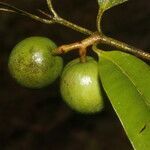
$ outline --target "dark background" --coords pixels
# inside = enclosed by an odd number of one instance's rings
[[[59,91],[59,79],[52,85],[46,88],[39,90],[32,90],[24,88],[17,84],[10,76],[7,69],[7,65],[9,54],[16,43],[27,37],[36,35],[45,36],[52,39],[59,45],[76,41],[85,38],[85,36],[81,34],[66,28],[59,25],[46,25],[32,20],[26,17],[22,16],[3,13],[4,14],[0,14],[0,150],[82,150],[131,150],[132,148],[130,143],[127,138],[123,129],[106,96],[105,97],[105,110],[95,115],[83,115],[72,111],[61,99]],[[111,9],[105,13],[102,24],[104,33],[110,36],[140,48],[147,50],[150,48],[150,4],[148,0],[129,0],[129,2]],[[95,25],[95,21],[98,8],[96,0],[53,0],[55,8],[60,15],[69,20],[92,30],[96,30]],[[2,2],[7,2],[36,14],[38,8],[48,11],[46,5],[46,0],[0,0]],[[76,57],[76,54],[72,53],[64,56],[65,63]]]

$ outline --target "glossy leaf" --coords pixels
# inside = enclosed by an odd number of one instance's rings
[[[131,143],[136,150],[148,150],[150,147],[150,67],[145,63],[139,59],[132,55],[117,51],[113,51],[109,52],[101,52],[99,55],[99,71],[102,84],[110,100],[112,105],[118,116],[131,142]]]
[[[129,0],[98,0],[98,4],[99,4],[101,9],[104,11],[110,8],[125,2]]]

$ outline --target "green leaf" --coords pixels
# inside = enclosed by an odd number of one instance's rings
[[[104,11],[108,9],[110,9],[110,8],[125,2],[129,0],[98,0],[98,4],[100,5],[100,8]]]
[[[110,52],[101,52],[99,55],[99,71],[102,84],[111,102],[111,103],[121,122],[131,143],[136,150],[148,150],[150,147],[150,67],[145,63],[139,59],[132,55],[117,51],[112,51]]]

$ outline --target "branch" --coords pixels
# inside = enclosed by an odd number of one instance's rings
[[[42,18],[36,15],[30,13],[26,11],[25,11],[13,6],[6,3],[0,2],[0,5],[4,8],[0,8],[0,11],[15,13],[21,14],[22,15],[27,16],[33,19],[34,20],[47,24],[52,24],[57,23],[61,25],[65,26],[79,32],[84,34],[87,35],[91,35],[93,32],[87,29],[77,25],[62,18],[57,15],[53,8],[50,0],[47,0],[48,4],[48,5],[50,9],[54,15],[55,16],[52,16],[40,10],[41,13],[45,15],[45,16],[49,18],[48,19]]]
[[[142,58],[142,59],[150,61],[150,53],[144,51],[133,46],[129,45],[125,43],[114,39],[106,36],[105,35],[101,35],[100,37],[101,43],[110,45],[111,46],[115,47],[121,50],[121,51],[133,54],[140,58]]]
[[[0,10],[1,11],[13,13],[17,13],[22,15],[27,16],[33,19],[46,24],[52,24],[57,23],[67,27],[84,34],[87,35],[91,35],[88,38],[80,42],[73,43],[68,45],[64,45],[58,48],[54,53],[59,54],[70,51],[76,49],[80,49],[80,54],[82,55],[83,53],[83,51],[85,56],[86,48],[87,47],[94,44],[95,43],[101,43],[109,45],[117,48],[121,50],[122,51],[130,53],[135,55],[143,59],[148,60],[150,61],[150,53],[145,52],[140,49],[138,49],[123,42],[121,42],[112,38],[105,36],[101,31],[100,23],[103,11],[102,13],[99,9],[99,12],[97,18],[97,25],[99,32],[100,33],[97,33],[93,34],[93,32],[87,29],[77,25],[62,18],[58,16],[54,9],[53,8],[51,1],[52,0],[47,0],[47,3],[50,10],[53,14],[55,16],[52,16],[40,10],[40,12],[46,16],[47,18],[47,19],[39,17],[39,16],[32,14],[26,11],[25,11],[13,6],[6,3],[0,2],[1,7]]]
[[[66,45],[63,45],[54,50],[53,54],[61,54],[66,53],[73,50],[79,49],[80,50],[83,46],[87,51],[87,47],[92,45],[95,44],[101,44],[101,43],[109,45],[117,48],[121,50],[122,51],[130,53],[135,55],[142,59],[150,61],[150,53],[143,51],[140,49],[138,49],[123,42],[121,42],[112,38],[106,36],[102,34],[96,33],[93,34],[89,37],[81,41]]]
[[[96,21],[97,23],[97,29],[99,33],[102,33],[101,24],[102,17],[104,12],[101,8],[99,8]]]
[[[54,17],[55,22],[62,25],[72,29],[79,32],[84,34],[86,35],[90,35],[94,32],[82,27],[75,24],[60,17],[56,17],[55,19]]]
[[[0,8],[0,11],[14,13],[18,13],[18,14],[26,16],[38,21],[44,23],[48,24],[52,24],[53,23],[52,20],[45,19],[38,16],[30,13],[26,11],[20,9],[14,6],[10,5],[6,3],[0,2],[0,5],[5,8]]]
[[[85,39],[84,40],[69,44],[63,45],[57,48],[53,51],[53,54],[63,54],[73,50],[81,49],[82,47],[86,48],[91,45],[93,45],[93,44],[98,42],[99,40],[99,36],[98,36],[95,34],[94,34],[89,37]]]
[[[87,35],[91,35],[93,32],[89,30],[75,24],[73,24],[73,23],[66,20],[62,18],[58,15],[54,9],[52,4],[52,0],[47,0],[47,4],[50,11],[51,11],[54,16],[53,21],[54,19],[54,23],[55,22],[62,25],[72,29],[79,32],[83,33]]]
[[[55,17],[58,16],[56,12],[53,7],[52,2],[51,0],[47,0],[47,4],[49,9],[53,14]]]

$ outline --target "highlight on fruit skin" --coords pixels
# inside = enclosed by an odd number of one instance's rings
[[[104,106],[99,79],[98,67],[98,63],[91,57],[87,57],[87,61],[83,63],[79,61],[81,60],[80,59],[76,59],[68,63],[64,69],[62,74],[61,77],[60,86],[60,90],[63,100],[74,110],[81,113],[86,114],[90,114],[98,112],[102,110]]]
[[[55,43],[46,37],[34,36],[25,39],[17,44],[13,49],[10,55],[8,63],[8,68],[10,73],[15,80],[20,84],[26,87],[31,88],[41,88],[47,86],[56,80],[57,77],[61,74],[63,66],[63,61],[61,57],[59,56],[53,56],[52,54],[52,50],[57,47]]]

